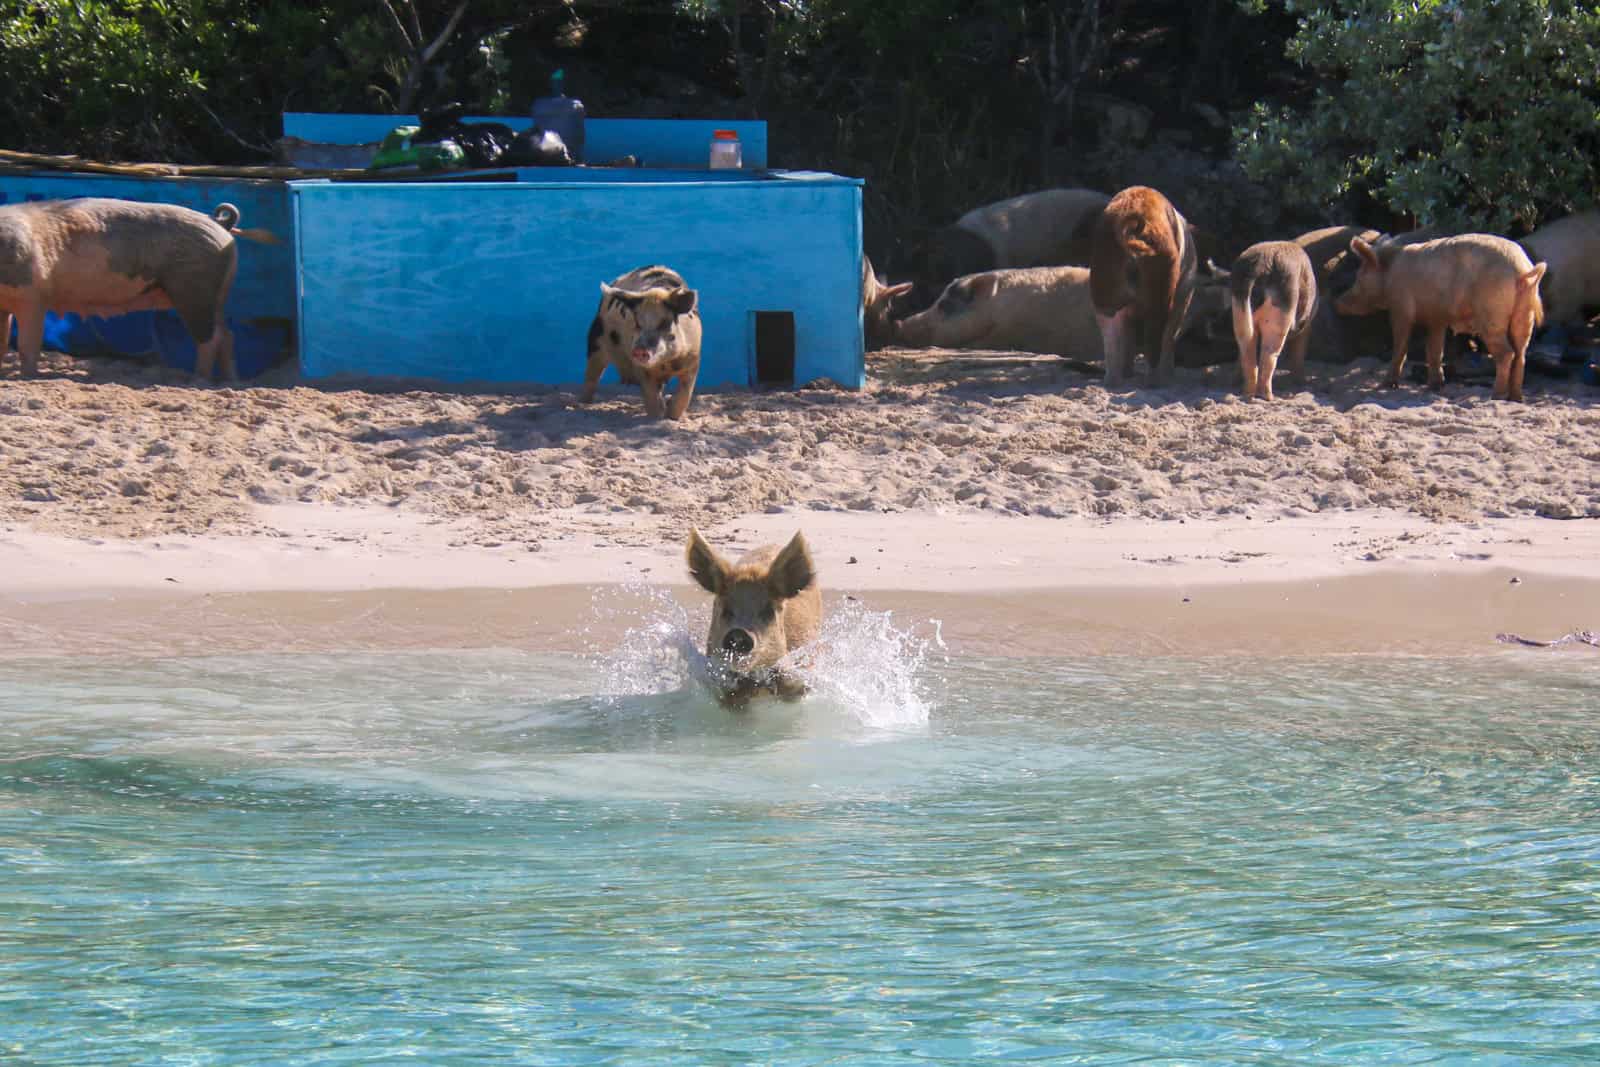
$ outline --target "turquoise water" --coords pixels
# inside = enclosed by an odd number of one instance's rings
[[[121,665],[68,660],[0,665],[0,1061],[8,1064],[961,1063],[987,1058],[1056,1063],[1575,1063],[1600,1061],[1600,656],[1509,651],[1474,660],[1177,661],[945,659],[926,627],[919,641],[859,612],[810,700],[731,718],[680,676],[692,666],[679,620],[663,616],[606,659],[504,652],[210,659]]]

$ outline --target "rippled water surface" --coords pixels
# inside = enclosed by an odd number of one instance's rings
[[[680,622],[667,617],[628,636],[622,654],[599,660],[506,652],[219,659],[122,665],[63,661],[0,666],[0,1063],[962,1063],[995,1056],[1026,1062],[1600,1062],[1600,656],[1512,652],[1445,664],[1414,660],[1083,662],[944,659],[935,646],[858,612],[811,699],[730,717],[688,680]]]

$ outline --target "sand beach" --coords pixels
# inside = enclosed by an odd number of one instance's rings
[[[199,387],[166,368],[51,355],[39,380],[8,380],[0,404],[0,643],[9,655],[396,647],[573,646],[587,642],[594,588],[668,586],[693,605],[679,547],[691,523],[730,551],[806,530],[831,597],[854,596],[940,623],[955,646],[997,654],[1194,652],[1486,652],[1502,630],[1547,638],[1596,624],[1600,600],[1600,419],[1583,386],[1541,381],[1524,404],[1493,403],[1482,386],[1382,390],[1376,361],[1313,369],[1312,389],[1267,406],[1230,395],[1229,367],[1184,371],[1171,389],[1110,391],[1064,362],[1012,353],[893,350],[872,355],[867,388],[703,394],[682,426],[644,419],[636,393],[614,388],[583,408],[570,388],[502,391],[377,382],[301,383],[283,375],[239,387]]]

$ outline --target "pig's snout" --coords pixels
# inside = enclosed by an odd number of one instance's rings
[[[631,351],[631,357],[634,362],[642,364],[649,363],[653,354],[650,348],[635,345]]]
[[[738,656],[745,656],[750,654],[755,646],[754,640],[748,632],[742,629],[732,629],[725,634],[722,643],[722,647],[725,652]]]

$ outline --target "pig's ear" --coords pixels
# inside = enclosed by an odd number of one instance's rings
[[[605,282],[600,282],[600,290],[603,296],[608,297],[613,295],[618,291],[609,284]]]
[[[969,291],[973,301],[983,301],[992,299],[998,290],[999,278],[995,273],[985,273],[977,276],[972,283]]]
[[[687,314],[695,309],[697,301],[697,291],[688,288],[680,287],[671,291],[666,299],[666,304],[675,314],[682,315]]]
[[[910,292],[916,284],[909,281],[882,288],[879,295],[881,300],[891,300],[905,294]]]
[[[1350,246],[1352,252],[1356,254],[1366,265],[1374,269],[1379,269],[1380,265],[1378,257],[1372,245],[1358,237],[1352,239]]]
[[[690,574],[701,587],[718,596],[726,586],[726,563],[704,540],[695,528],[691,527],[686,550],[686,557]]]
[[[798,532],[774,559],[770,568],[768,582],[770,593],[777,599],[787,599],[797,595],[812,585],[816,581],[815,567],[802,533]]]
[[[1530,271],[1521,275],[1519,281],[1522,286],[1529,289],[1535,289],[1547,272],[1548,266],[1546,262],[1537,262]]]

